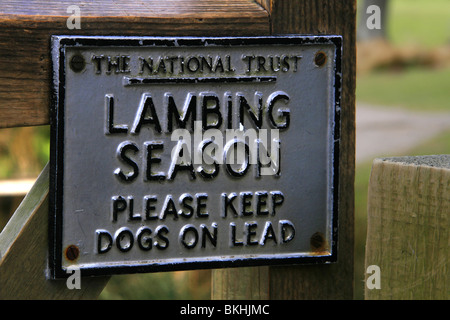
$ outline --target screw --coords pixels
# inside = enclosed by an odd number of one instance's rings
[[[313,234],[310,239],[310,244],[312,251],[324,251],[326,246],[326,241],[323,234],[319,232],[317,232]]]
[[[77,54],[73,56],[70,61],[70,68],[75,72],[81,72],[85,67],[85,61],[83,56],[79,54]]]
[[[79,249],[78,247],[74,245],[69,245],[65,251],[66,258],[71,261],[73,261],[77,259],[79,255]]]
[[[326,63],[327,57],[325,53],[321,51],[320,51],[316,53],[314,60],[315,64],[319,67],[323,66]]]

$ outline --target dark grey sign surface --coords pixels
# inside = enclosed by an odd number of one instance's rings
[[[238,266],[335,262],[337,255],[337,230],[341,65],[341,36],[302,36],[235,38],[173,38],[54,36],[52,40],[53,77],[50,202],[50,267],[53,277],[64,277],[69,266],[80,267],[82,275],[93,275]]]

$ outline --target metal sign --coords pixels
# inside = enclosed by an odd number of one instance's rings
[[[82,275],[92,275],[238,266],[334,262],[336,258],[338,191],[338,160],[341,70],[341,36],[297,36],[241,38],[172,38],[53,36],[52,41],[53,77],[50,202],[50,267],[53,278],[65,277],[68,266],[79,267]]]

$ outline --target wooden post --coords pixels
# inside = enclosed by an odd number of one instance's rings
[[[270,34],[269,13],[253,0],[212,0],[178,1],[148,0],[141,1],[111,0],[84,2],[70,0],[61,2],[37,0],[22,1],[2,0],[0,4],[0,122],[0,128],[10,127],[44,125],[49,124],[50,88],[51,81],[50,42],[51,35],[60,35],[177,36],[239,36],[266,35]],[[95,298],[106,283],[104,278],[82,280],[82,290],[67,290],[65,281],[47,281],[45,275],[47,252],[47,242],[48,172],[44,171],[35,186],[0,235],[0,298]],[[70,5],[78,6],[80,10],[80,29],[68,29],[67,22],[72,13],[67,11]]]
[[[373,164],[369,185],[368,202],[368,226],[365,265],[366,269],[370,266],[378,266],[379,280],[374,271],[368,272],[365,299],[448,299],[450,290],[448,265],[450,254],[449,246],[450,242],[450,154],[440,156],[405,157],[382,159],[376,159]]]
[[[236,297],[283,299],[317,298],[322,299],[351,299],[353,295],[353,242],[355,134],[355,29],[356,1],[306,0],[226,0],[220,1],[202,0],[179,3],[149,0],[133,2],[123,0],[91,2],[87,4],[67,1],[67,6],[39,0],[23,1],[3,0],[0,4],[0,53],[0,102],[0,127],[6,127],[49,124],[50,82],[50,34],[106,35],[187,36],[242,36],[280,34],[338,34],[343,36],[343,44],[340,163],[340,184],[338,262],[332,265],[235,269],[214,271],[213,297],[229,298],[232,290],[242,290],[242,295],[235,291]],[[79,5],[81,10],[81,29],[68,30],[66,23],[70,14],[66,10],[70,4]],[[227,273],[232,282],[248,280],[250,284],[259,283],[259,290],[235,289],[226,278]]]
[[[330,265],[311,265],[280,267],[265,267],[264,271],[257,268],[244,268],[224,270],[213,270],[212,299],[237,298],[242,299],[353,299],[354,198],[355,142],[355,81],[356,77],[355,32],[356,1],[298,0],[257,0],[269,13],[271,34],[338,34],[343,36],[343,80],[341,124],[340,175],[339,231],[338,248],[338,262]],[[265,290],[249,290],[248,285],[256,283]]]

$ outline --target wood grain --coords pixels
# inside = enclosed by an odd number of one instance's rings
[[[265,300],[269,299],[269,267],[243,267],[245,268],[225,269],[216,269],[212,271],[212,298],[219,300]]]
[[[268,282],[269,294],[260,291],[259,299],[353,299],[353,260],[354,238],[354,183],[355,161],[355,94],[356,72],[356,1],[301,0],[258,0],[257,2],[270,12],[271,34],[337,34],[343,36],[342,87],[340,156],[339,209],[338,262],[328,265],[307,265],[276,267],[269,267],[268,272],[255,272],[250,275],[240,269],[214,270],[213,279],[220,278],[222,294],[213,288],[213,298],[227,297],[227,290],[234,291],[241,288],[241,293],[233,292],[240,297],[255,298],[255,292],[250,292],[244,287],[237,285],[239,281],[250,281],[254,283]],[[247,280],[246,277],[254,278]]]
[[[182,36],[236,36],[265,35],[269,33],[268,13],[258,4],[249,0],[195,0],[168,1],[150,0],[140,1],[108,0],[84,2],[74,1],[52,1],[34,0],[26,1],[4,0],[0,2],[0,77],[0,127],[43,125],[49,123],[50,69],[50,38],[51,34],[102,35]],[[67,29],[67,20],[72,13],[66,9],[71,5],[77,5],[80,9],[80,29]]]
[[[365,299],[393,299],[397,300],[410,299],[418,300],[429,299],[448,299],[450,290],[448,265],[450,254],[450,221],[449,217],[450,207],[450,155],[447,155],[447,166],[432,166],[434,161],[443,156],[382,159],[374,160],[369,184],[368,205],[368,224],[365,266],[376,265],[380,268],[380,289],[370,289],[366,286]]]
[[[353,294],[353,239],[355,144],[355,74],[356,70],[355,51],[355,29],[356,1],[306,0],[260,0],[256,2],[240,0],[216,1],[210,0],[188,1],[146,1],[132,2],[123,0],[94,2],[81,6],[81,30],[68,30],[65,24],[70,14],[65,11],[69,4],[79,5],[76,1],[53,2],[49,1],[21,1],[5,0],[0,3],[0,108],[0,127],[48,124],[50,76],[49,41],[51,34],[178,36],[243,36],[277,34],[342,34],[344,41],[343,81],[341,119],[340,184],[338,259],[337,264],[314,266],[272,267],[250,272],[241,269],[215,270],[214,275],[234,280],[250,276],[249,283],[259,283],[261,290],[248,291],[241,285],[243,296],[254,298],[291,299],[351,299]],[[227,281],[221,281],[222,291],[227,291]],[[265,288],[269,288],[269,294],[265,294]]]
[[[256,2],[260,5],[267,11],[270,13],[271,11],[271,4],[272,0],[255,0],[255,2]]]
[[[341,114],[340,162],[339,207],[338,262],[332,265],[285,267],[270,267],[270,274],[271,299],[353,299],[353,264],[354,230],[354,183],[355,161],[355,94],[356,72],[356,1],[330,1],[326,0],[306,1],[295,0],[283,1],[277,1],[271,0],[271,13],[272,33],[337,34],[343,36],[343,44]]]
[[[0,234],[0,299],[96,299],[108,281],[110,277],[82,278],[81,283],[81,289],[68,290],[65,280],[48,280],[46,276],[48,251],[48,202],[49,180],[49,170],[47,165],[28,194]]]

